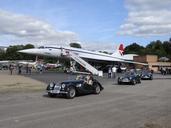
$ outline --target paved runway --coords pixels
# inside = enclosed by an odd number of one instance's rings
[[[67,127],[76,128],[143,128],[145,124],[153,123],[157,126],[162,126],[167,128],[171,128],[171,79],[156,79],[152,81],[143,81],[142,84],[138,84],[135,86],[120,85],[116,85],[114,81],[104,78],[98,78],[102,83],[105,89],[101,93],[100,95],[89,95],[77,97],[73,99],[69,100],[64,98],[50,98],[45,95],[45,92],[23,93],[12,93],[0,94],[0,128],[69,128]],[[28,76],[41,81],[48,82],[52,80],[67,79],[71,79],[72,76],[61,73],[45,73],[43,74],[34,74]],[[156,76],[159,78],[159,75]]]

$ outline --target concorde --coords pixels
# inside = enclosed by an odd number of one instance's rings
[[[98,60],[105,61],[118,62],[133,63],[135,64],[148,65],[144,63],[134,62],[132,59],[134,55],[134,54],[125,55],[124,57],[123,53],[124,51],[123,44],[121,44],[116,50],[113,54],[109,55],[109,54],[102,53],[94,51],[84,50],[84,49],[68,47],[56,46],[42,46],[38,48],[27,49],[25,50],[21,50],[18,52],[29,54],[37,55],[42,56],[57,57],[61,57],[65,56],[65,57],[71,52],[80,57],[81,58],[85,59]],[[131,60],[130,58],[131,56]]]

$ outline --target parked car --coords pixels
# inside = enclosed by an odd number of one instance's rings
[[[0,70],[8,70],[8,65],[4,64],[0,64]]]
[[[135,72],[127,72],[122,75],[123,76],[118,77],[118,82],[119,86],[121,84],[130,84],[134,85],[138,83],[141,83],[141,80],[140,75]]]
[[[85,94],[99,94],[103,89],[102,85],[95,79],[92,79],[92,85],[87,84],[87,83],[85,79],[87,78],[82,78],[84,79],[72,80],[68,81],[64,81],[60,83],[51,82],[47,87],[47,89],[46,89],[49,96],[52,97],[59,95],[64,95],[68,98],[70,99],[75,97],[76,95]]]
[[[141,79],[144,80],[152,80],[153,78],[153,73],[152,75],[151,71],[147,70],[143,70],[141,73]]]

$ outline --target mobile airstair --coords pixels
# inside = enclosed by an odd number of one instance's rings
[[[99,71],[91,65],[84,60],[74,53],[70,51],[65,51],[67,50],[63,49],[63,55],[70,57],[75,61],[78,63],[90,72],[94,75],[103,76],[103,72],[101,71]]]

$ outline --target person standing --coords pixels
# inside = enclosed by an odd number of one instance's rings
[[[28,74],[30,74],[31,76],[31,72],[32,68],[30,64],[28,67]]]
[[[108,72],[108,78],[111,78],[112,69],[113,68],[109,67]]]
[[[22,67],[19,63],[18,68],[18,74],[21,74],[21,69]]]
[[[116,72],[117,68],[114,66],[112,69],[113,75],[114,80],[116,77]]]
[[[11,76],[13,73],[14,67],[11,63],[9,66],[10,74]]]
[[[26,74],[28,74],[29,66],[28,68],[29,65],[27,63],[25,69],[26,67]]]
[[[43,65],[40,64],[40,68],[39,73],[42,74],[43,72]]]

